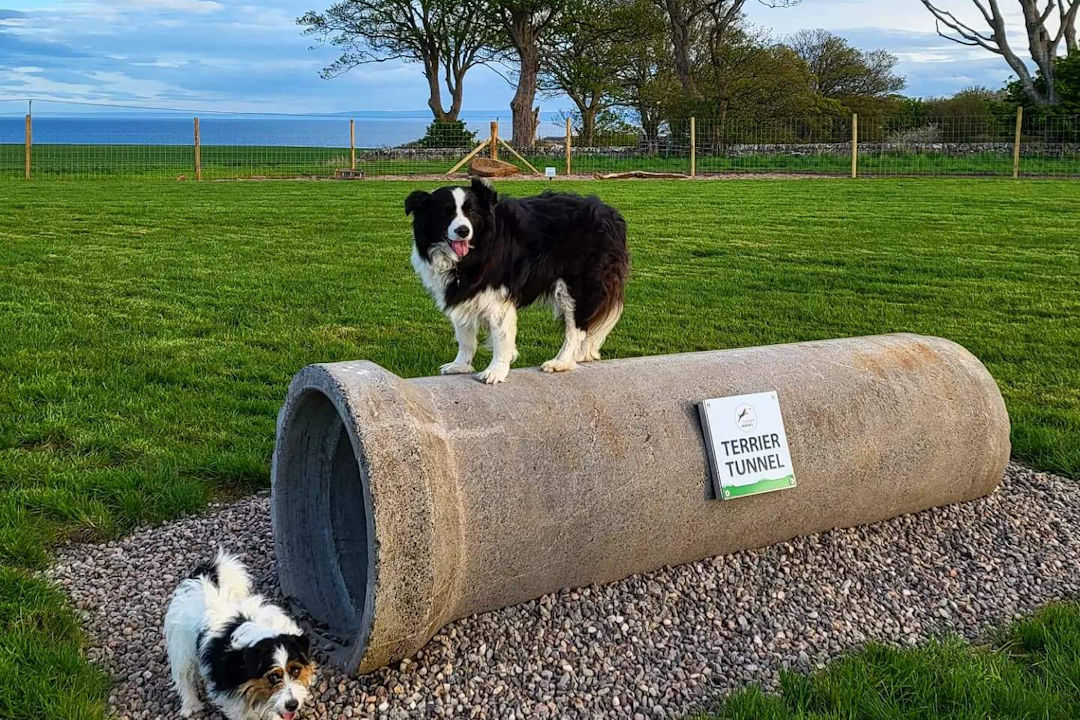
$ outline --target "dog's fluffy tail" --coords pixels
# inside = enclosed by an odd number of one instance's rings
[[[212,562],[205,563],[194,570],[191,577],[200,581],[209,601],[211,598],[223,601],[238,601],[251,594],[251,579],[246,569],[239,559],[222,548]]]
[[[630,273],[630,257],[627,239],[627,230],[625,221],[617,211],[609,207],[601,205],[595,213],[594,221],[608,241],[593,259],[593,265],[600,270],[593,279],[591,291],[598,294],[600,301],[594,304],[590,317],[580,318],[590,336],[598,339],[596,351],[620,318],[623,310],[625,286]]]
[[[221,549],[214,560],[198,565],[177,588],[167,610],[164,625],[167,650],[174,687],[181,695],[185,717],[198,704],[194,684],[198,668],[201,638],[207,629],[217,627],[236,615],[238,606],[250,595],[251,581],[247,571],[237,557]]]

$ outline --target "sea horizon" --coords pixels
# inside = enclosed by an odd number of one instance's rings
[[[200,143],[209,145],[324,147],[349,147],[349,119],[355,120],[356,147],[364,148],[393,147],[421,139],[432,120],[430,113],[395,111],[365,111],[366,114],[346,113],[277,116],[272,114],[220,113],[200,116]],[[193,143],[193,115],[180,112],[152,112],[127,111],[74,113],[38,112],[36,106],[32,122],[34,144],[95,144],[184,145]],[[491,120],[509,125],[512,116],[509,111],[467,111],[459,116],[480,140],[488,135]],[[22,144],[25,139],[25,115],[6,112],[0,116],[0,144]],[[540,136],[560,135],[564,130],[557,113],[541,113]],[[509,138],[511,128],[507,127],[501,134]]]

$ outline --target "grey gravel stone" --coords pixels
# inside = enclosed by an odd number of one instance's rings
[[[633,577],[610,585],[569,590],[448,625],[415,657],[360,678],[350,678],[327,668],[320,671],[314,695],[302,718],[640,718],[676,717],[710,706],[725,692],[752,682],[774,688],[780,669],[811,670],[871,639],[908,646],[945,631],[972,638],[1052,600],[1080,593],[1080,484],[1012,464],[999,491],[987,498],[852,529],[823,533],[780,544]],[[242,554],[265,594],[277,597],[267,496],[262,495],[107,544],[63,548],[48,575],[70,593],[92,636],[89,657],[109,669],[116,683],[109,700],[111,714],[133,719],[175,717],[177,705],[169,686],[160,626],[167,600],[179,577],[222,545]]]

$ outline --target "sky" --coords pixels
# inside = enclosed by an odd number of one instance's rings
[[[361,66],[334,80],[322,80],[317,73],[337,56],[332,47],[312,47],[313,40],[302,35],[294,19],[309,9],[324,9],[331,0],[261,0],[256,3],[225,0],[0,0],[0,100],[30,98],[84,101],[184,109],[292,113],[394,110],[426,115],[426,86],[418,66],[398,62]],[[752,0],[746,4],[750,21],[780,37],[803,28],[826,28],[864,49],[886,48],[900,59],[899,72],[908,78],[906,93],[921,96],[948,94],[973,84],[999,88],[1011,74],[1003,59],[980,49],[959,46],[937,37],[932,18],[918,0],[805,0],[796,8],[769,8]],[[513,90],[498,73],[479,67],[466,78],[465,110],[507,109]],[[970,0],[942,0],[941,5],[969,18],[974,10]],[[541,109],[553,112],[569,105],[565,99],[541,98]]]

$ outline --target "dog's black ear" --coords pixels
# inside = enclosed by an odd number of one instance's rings
[[[479,178],[473,178],[471,182],[471,190],[477,198],[480,205],[485,208],[489,209],[495,205],[498,198],[497,193],[489,181]]]
[[[264,656],[262,652],[254,645],[243,648],[242,655],[245,674],[249,678],[253,678],[257,677],[263,672]]]
[[[306,659],[310,654],[310,640],[309,636],[305,634],[302,634],[296,637],[296,642],[300,651]]]
[[[412,214],[422,205],[427,201],[430,196],[427,192],[420,190],[414,190],[406,199],[404,205],[406,215]]]

